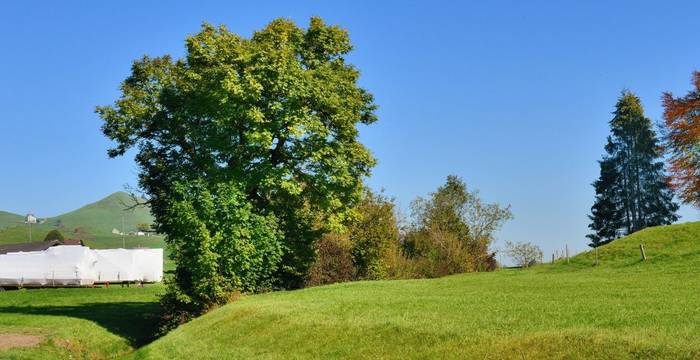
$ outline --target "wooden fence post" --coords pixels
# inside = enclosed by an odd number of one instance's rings
[[[569,262],[569,253],[568,244],[566,244],[565,247],[566,259],[568,265]]]
[[[594,248],[595,256],[595,265],[598,266],[599,264],[598,251],[598,247],[596,247]]]
[[[647,259],[645,251],[643,244],[640,244],[640,250],[642,258],[642,261],[648,260]]]

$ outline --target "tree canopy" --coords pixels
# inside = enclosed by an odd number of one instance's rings
[[[130,76],[121,85],[121,96],[112,106],[100,106],[96,110],[104,121],[102,128],[103,134],[117,144],[108,152],[111,157],[124,155],[129,149],[135,149],[139,173],[139,184],[151,206],[155,219],[154,230],[165,234],[171,243],[179,243],[184,237],[171,220],[173,204],[181,204],[189,190],[175,191],[196,182],[198,195],[211,197],[219,183],[235,187],[251,205],[250,212],[275,222],[283,253],[277,276],[277,286],[299,287],[314,257],[313,243],[326,229],[340,229],[347,220],[354,217],[353,208],[362,193],[362,178],[368,176],[375,162],[373,156],[358,140],[358,125],[376,122],[375,107],[372,95],[357,85],[359,71],[344,59],[352,48],[347,31],[337,26],[329,26],[315,16],[305,30],[289,20],[277,19],[248,39],[220,27],[204,24],[200,32],[186,38],[186,52],[183,58],[145,56],[134,62]],[[205,206],[201,210],[188,212],[194,224],[209,217]]]
[[[693,89],[684,96],[680,97],[675,97],[669,92],[663,94],[665,141],[666,149],[670,156],[670,163],[671,183],[678,190],[680,198],[686,203],[692,204],[696,207],[700,207],[700,72],[694,71],[693,76]]]

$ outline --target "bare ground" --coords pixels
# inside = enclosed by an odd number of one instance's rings
[[[31,347],[36,345],[42,342],[44,338],[40,336],[21,334],[4,333],[6,334],[0,334],[0,350],[21,347]]]

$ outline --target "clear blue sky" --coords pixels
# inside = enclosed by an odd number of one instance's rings
[[[369,183],[395,197],[404,209],[414,197],[433,191],[450,173],[462,176],[470,187],[480,189],[484,199],[512,205],[515,218],[500,232],[500,238],[539,243],[548,254],[567,243],[574,249],[586,249],[587,213],[593,201],[592,181],[596,178],[611,112],[619,92],[625,87],[640,95],[649,117],[657,121],[661,115],[660,96],[663,90],[680,94],[688,90],[691,71],[700,68],[698,15],[700,3],[635,1],[473,1],[466,5],[435,2],[321,2],[183,2],[127,1],[111,2],[55,2],[3,1],[0,5],[0,30],[3,35],[0,53],[0,209],[43,216],[57,215],[135,183],[136,168],[131,157],[111,160],[105,155],[109,144],[99,132],[100,120],[93,112],[94,106],[111,103],[118,95],[118,84],[128,75],[131,61],[143,55],[182,54],[184,36],[197,32],[202,21],[225,25],[245,36],[277,17],[290,18],[305,26],[310,16],[318,15],[349,30],[355,49],[349,59],[362,71],[361,84],[375,94],[380,122],[362,129],[362,140],[380,160]],[[697,220],[699,211],[686,207],[682,209],[683,220]]]

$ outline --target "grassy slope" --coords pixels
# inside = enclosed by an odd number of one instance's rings
[[[0,350],[0,359],[56,359],[79,358],[115,358],[130,352],[136,347],[144,344],[155,329],[153,317],[157,309],[157,293],[162,292],[162,285],[148,285],[144,288],[113,286],[109,288],[49,289],[10,291],[0,292],[0,333],[41,335],[46,338],[37,348]]]
[[[561,262],[526,270],[506,270],[493,273],[467,274],[431,280],[385,281],[349,283],[290,292],[280,292],[248,297],[203,316],[136,352],[133,358],[243,358],[254,357],[279,359],[312,357],[323,358],[596,358],[700,358],[700,222],[644,230],[600,249],[601,266],[593,267],[592,253],[578,255],[568,264]],[[650,259],[644,263],[639,260],[639,243],[645,244]]]
[[[116,192],[98,201],[71,212],[47,219],[46,226],[53,226],[59,218],[69,230],[78,227],[82,227],[94,235],[110,234],[111,230],[115,228],[121,230],[122,224],[122,216],[124,216],[125,227],[125,231],[134,230],[139,223],[153,223],[153,218],[147,208],[139,207],[129,210],[124,210],[135,203],[128,194],[124,192]]]
[[[24,221],[24,217],[20,215],[15,214],[3,211],[0,211],[0,229],[4,229],[4,228],[12,226],[16,226],[20,224]]]

